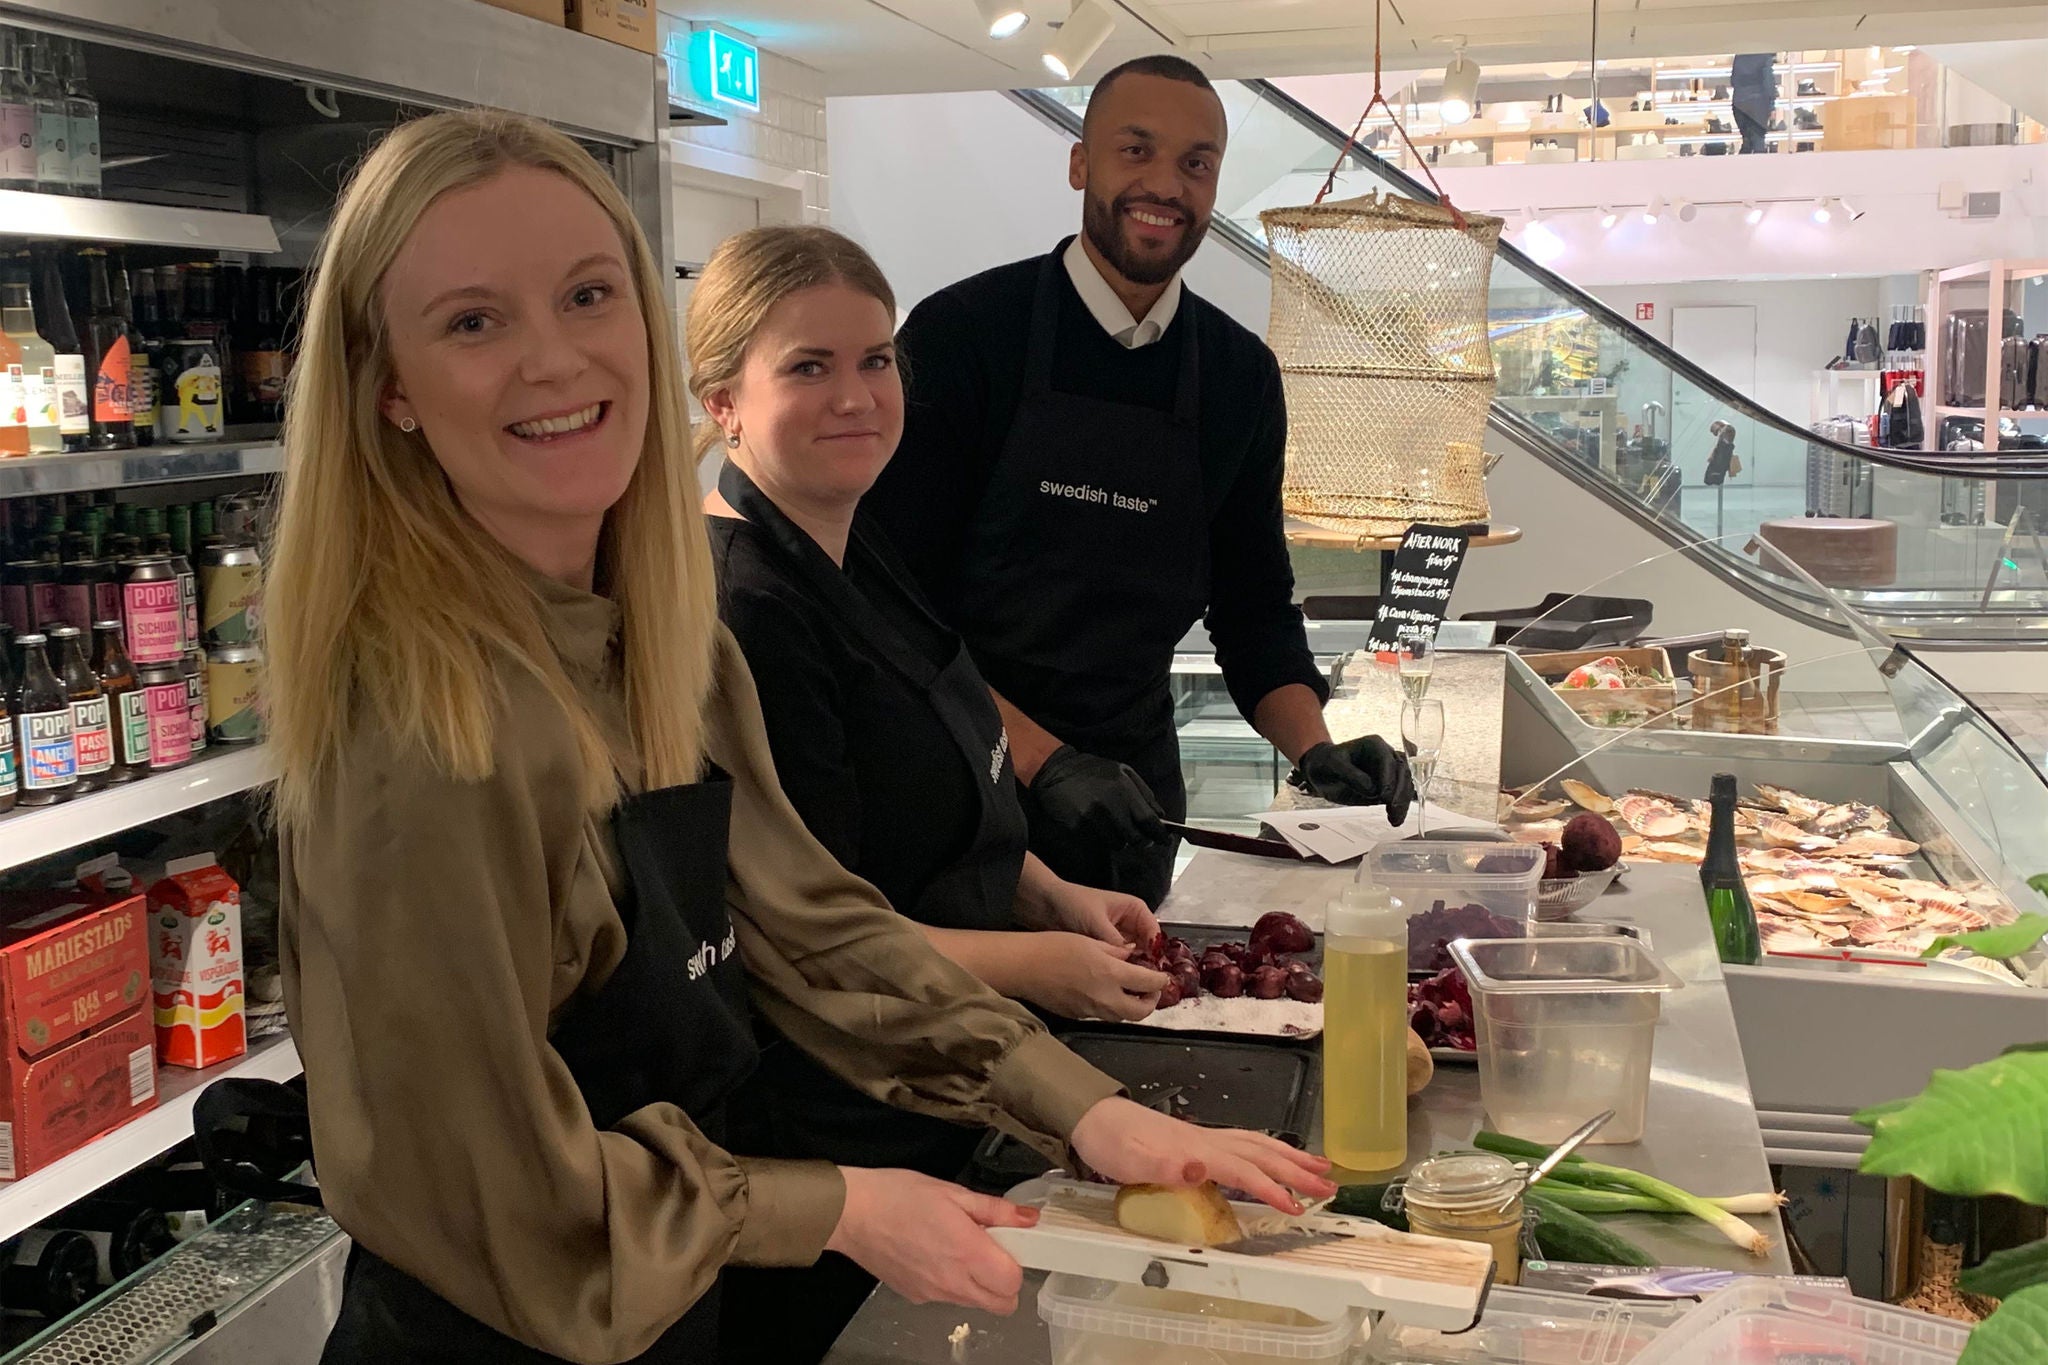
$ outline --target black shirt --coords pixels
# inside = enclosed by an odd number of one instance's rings
[[[1287,423],[1277,361],[1258,336],[1185,287],[1174,319],[1157,343],[1131,350],[1107,334],[1080,298],[1062,264],[1055,260],[1059,313],[1052,386],[1064,392],[1171,410],[1182,350],[1191,336],[1200,345],[1200,451],[1210,541],[1212,597],[1204,619],[1231,697],[1248,720],[1262,697],[1284,684],[1301,682],[1326,698],[1327,685],[1308,650],[1282,527],[1281,495]],[[964,551],[989,477],[1019,404],[1031,309],[1042,256],[998,267],[939,291],[917,304],[897,336],[907,393],[906,430],[899,450],[861,505],[885,530],[941,616],[951,619]]]
[[[781,786],[807,827],[844,867],[862,877],[911,919],[941,927],[996,927],[961,921],[954,908],[924,896],[929,882],[967,855],[977,831],[981,801],[976,778],[929,699],[853,633],[794,567],[765,531],[745,520],[713,516],[708,521],[722,616],[743,650],[756,683],[768,738]],[[959,644],[921,609],[878,531],[866,526],[849,543],[842,571],[903,639],[938,668],[952,660]]]

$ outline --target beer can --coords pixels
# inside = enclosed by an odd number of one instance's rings
[[[233,744],[253,742],[261,738],[261,724],[256,702],[262,659],[260,650],[254,644],[215,645],[207,650],[208,717],[210,737],[216,743]]]
[[[205,751],[208,746],[209,709],[207,659],[204,651],[194,648],[183,655],[178,666],[187,690],[187,714],[191,754],[196,757]]]
[[[159,438],[172,442],[192,443],[219,439],[223,435],[222,379],[218,349],[213,342],[202,340],[166,340],[162,349],[160,394],[161,405],[157,427]]]
[[[256,640],[261,579],[261,560],[255,545],[218,542],[203,546],[199,552],[198,574],[202,636],[207,647],[246,644]]]
[[[189,689],[180,667],[175,661],[137,665],[138,686],[144,694],[149,730],[151,771],[156,772],[179,767],[190,761],[192,755]]]
[[[129,656],[134,663],[177,663],[183,651],[184,610],[178,574],[169,556],[153,555],[124,560],[122,567],[122,616]]]

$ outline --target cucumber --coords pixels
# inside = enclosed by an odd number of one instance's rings
[[[1329,1212],[1340,1215],[1361,1217],[1380,1222],[1399,1231],[1408,1231],[1408,1225],[1404,1214],[1383,1209],[1382,1200],[1389,1187],[1387,1183],[1343,1185],[1328,1207]]]
[[[1647,1268],[1658,1264],[1642,1248],[1562,1204],[1540,1188],[1524,1191],[1524,1203],[1539,1215],[1533,1236],[1546,1259],[1594,1264]]]

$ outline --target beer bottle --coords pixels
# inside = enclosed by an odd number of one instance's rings
[[[59,428],[64,451],[75,452],[89,448],[92,409],[85,351],[72,319],[63,281],[59,258],[54,248],[43,248],[42,288],[36,296],[47,322],[42,337],[53,349]]]
[[[69,194],[72,189],[69,138],[69,116],[66,93],[56,71],[54,35],[42,34],[33,42],[17,30],[17,41],[23,43],[23,65],[34,115],[38,190],[44,193]]]
[[[283,343],[276,313],[276,277],[279,272],[253,267],[247,273],[249,302],[242,311],[242,332],[237,338],[242,386],[243,420],[273,423],[281,420],[285,375]]]
[[[55,349],[42,338],[36,324],[31,285],[26,270],[10,268],[5,284],[0,284],[0,329],[21,351],[26,395],[29,448],[31,453],[54,453],[63,450],[55,399]]]
[[[35,133],[35,108],[22,66],[22,48],[19,35],[12,29],[0,28],[0,189],[32,192],[37,189]]]
[[[129,275],[122,262],[117,259],[111,263],[110,284],[114,314],[121,320],[128,342],[131,374],[130,409],[136,445],[143,446],[154,445],[158,396],[157,376],[147,342],[135,321]]]
[[[132,376],[131,355],[126,324],[114,310],[105,250],[85,247],[80,253],[86,264],[89,283],[89,312],[86,336],[92,398],[91,450],[131,449],[136,445],[132,411]]]
[[[30,396],[27,358],[18,342],[4,330],[0,330],[0,457],[26,456],[31,452],[29,417]]]
[[[77,785],[76,752],[73,738],[71,701],[65,689],[52,670],[46,652],[47,636],[31,631],[15,638],[18,665],[10,704],[15,722],[21,790],[18,802],[24,806],[45,806],[69,799]]]
[[[122,622],[116,618],[94,622],[95,641],[94,671],[105,697],[113,733],[113,762],[108,771],[108,781],[119,784],[147,775],[150,763],[150,745],[146,695],[139,685],[136,669],[126,654]]]
[[[102,192],[100,105],[88,86],[84,47],[78,40],[62,40],[63,80],[71,161],[71,193],[97,198]]]
[[[106,787],[113,758],[109,707],[101,685],[86,658],[81,642],[83,632],[69,624],[55,627],[48,632],[55,671],[70,701],[77,779],[75,790],[79,795]]]

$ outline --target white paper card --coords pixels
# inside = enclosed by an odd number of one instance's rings
[[[1359,858],[1377,844],[1410,836],[1419,829],[1416,807],[1411,805],[1406,824],[1397,827],[1389,824],[1384,806],[1346,806],[1262,811],[1251,816],[1272,829],[1300,852],[1336,864]],[[1444,828],[1484,824],[1462,814],[1430,803],[1425,814],[1429,827]]]

